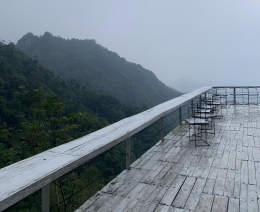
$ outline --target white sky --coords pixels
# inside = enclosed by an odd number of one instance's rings
[[[98,43],[131,62],[137,63],[154,72],[160,80],[169,85],[181,78],[204,85],[260,85],[260,0],[221,0],[215,1],[195,0],[164,0],[160,1],[150,0],[107,0],[103,1],[95,0],[46,0],[42,1],[30,0],[0,0],[0,39],[15,42],[29,31],[36,35],[42,35],[47,30],[55,36],[60,36],[64,38],[93,39]]]

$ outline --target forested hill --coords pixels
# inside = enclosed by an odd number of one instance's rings
[[[86,91],[77,81],[72,79],[62,80],[54,76],[53,72],[50,71],[23,53],[17,50],[14,44],[4,45],[0,43],[0,145],[0,168],[45,150],[72,140],[104,127],[109,124],[140,112],[145,109],[123,104],[118,100],[111,96],[100,93]]]
[[[53,36],[51,33],[47,32],[42,36],[36,36],[31,33],[28,33],[19,40],[16,46],[25,53],[31,57],[39,60],[41,64],[55,72],[58,76],[68,78],[72,77],[80,81],[81,84],[88,90],[96,90],[105,92],[114,96],[123,102],[133,104],[139,106],[146,105],[149,107],[153,106],[178,96],[182,94],[167,86],[157,79],[154,73],[137,64],[131,63],[109,50],[96,43],[95,40],[81,40],[75,39],[67,40],[60,37]]]
[[[63,80],[59,78],[51,71],[39,64],[37,60],[32,59],[16,48],[12,43],[5,45],[0,42],[0,168],[1,168],[51,148],[68,142],[97,130],[117,121],[145,110],[147,108],[139,108],[122,103],[114,97],[92,91],[88,91],[74,79]],[[124,142],[94,160],[58,179],[50,186],[52,197],[52,206],[56,204],[57,211],[74,211],[88,198],[92,196],[106,184],[123,170],[125,166],[125,161],[121,159],[125,156],[125,151]],[[133,137],[131,141],[131,147],[134,151],[131,154],[131,161],[142,154],[159,140],[157,133],[161,127],[157,124]],[[40,211],[40,203],[41,195],[37,194],[29,197],[14,206],[10,211]],[[68,201],[60,203],[61,199],[73,194],[77,194]]]

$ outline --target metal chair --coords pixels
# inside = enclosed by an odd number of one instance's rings
[[[192,114],[191,118],[185,119],[185,121],[189,126],[189,140],[191,141],[195,141],[195,146],[210,146],[208,142],[207,141],[207,137],[208,131],[207,127],[209,127],[210,123],[205,119],[200,116],[195,116],[193,115],[197,113],[194,113],[194,108],[193,106],[188,108],[188,114],[192,113]],[[203,141],[203,144],[198,145],[197,142],[199,141]],[[191,132],[192,128],[193,130],[193,135]]]

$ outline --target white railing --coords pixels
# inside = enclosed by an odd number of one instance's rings
[[[179,110],[180,124],[182,121],[182,107],[203,95],[211,89],[211,87],[203,87],[194,91],[156,106],[150,109],[138,114],[122,120],[83,137],[57,147],[51,149],[16,163],[1,169],[0,170],[0,211],[6,209],[36,191],[42,188],[42,211],[49,211],[49,184],[53,181],[62,176],[98,155],[113,147],[127,139],[126,146],[126,169],[130,168],[130,142],[129,138],[159,120],[161,120],[162,131],[163,133],[163,118],[175,111]],[[165,136],[162,132],[161,139]]]
[[[229,103],[236,104],[258,104],[259,100],[260,88],[260,86],[214,86],[213,89],[215,90],[214,92],[225,94],[227,95],[227,99],[226,99]]]

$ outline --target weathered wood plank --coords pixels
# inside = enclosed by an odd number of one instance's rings
[[[248,211],[259,211],[258,202],[257,189],[256,185],[248,185],[248,200],[247,204],[248,206]]]
[[[149,185],[142,183],[138,183],[131,191],[131,192],[126,195],[116,206],[113,210],[116,211],[131,211],[141,198],[149,187]]]
[[[226,212],[228,208],[228,197],[215,195],[213,203],[211,212]]]
[[[165,162],[162,162],[158,161],[154,167],[147,173],[141,181],[141,182],[149,184],[151,184],[154,179],[155,179],[157,175],[161,173],[163,168],[169,163]]]
[[[229,169],[227,173],[226,182],[225,180],[225,185],[224,196],[233,197],[234,197],[234,190],[235,178],[235,174],[236,174],[235,170],[233,170]]]
[[[214,189],[214,194],[216,194],[220,196],[223,196],[224,194],[224,189],[226,178],[227,170],[225,169],[219,169],[215,184]]]
[[[157,186],[157,187],[153,193],[150,197],[147,202],[148,203],[143,205],[145,206],[141,208],[141,211],[154,211],[154,210],[160,202],[163,197],[167,191],[168,189],[168,187],[164,186]]]
[[[206,166],[203,171],[202,175],[200,176],[203,178],[208,178],[212,165],[214,158],[215,157],[208,157],[208,160]]]
[[[158,148],[157,146],[157,148],[153,150],[155,151],[154,155],[152,155],[151,160],[158,161],[162,159],[160,158],[162,158],[167,154],[163,151],[159,151]]]
[[[181,158],[187,149],[184,147],[182,147],[175,156],[176,157],[173,157],[171,162],[178,163]]]
[[[233,169],[233,171],[236,167],[236,147],[230,147],[230,153],[228,161],[228,166],[227,168],[229,169]]]
[[[192,161],[188,169],[187,170],[185,175],[190,176],[194,175],[193,174],[194,171],[195,173],[197,166],[197,165],[199,162],[201,158],[201,156],[195,156]]]
[[[260,150],[259,146],[257,146],[253,148],[253,153],[254,161],[260,162],[258,161],[260,161],[260,153],[259,155]]]
[[[235,198],[239,198],[240,196],[240,191],[241,177],[240,173],[241,167],[241,160],[236,160],[236,164],[235,177],[234,192],[234,196]]]
[[[192,189],[192,190],[186,202],[184,209],[191,210],[195,210],[200,198],[200,196],[203,190],[204,186],[206,182],[206,179],[198,178],[197,179],[193,188]]]
[[[249,146],[248,149],[248,160],[250,161],[254,161],[253,151],[253,147],[251,146]]]
[[[108,200],[114,196],[111,194],[106,193],[102,193],[99,198],[98,198],[96,202],[95,202],[89,207],[88,207],[87,211],[96,211],[100,208],[108,201],[110,201]],[[85,209],[84,211],[86,211]]]
[[[210,212],[211,210],[214,197],[213,195],[206,194],[202,193],[198,204],[195,211],[198,212]]]
[[[103,192],[98,191],[100,192],[98,192],[94,195],[87,201],[78,208],[75,212],[82,212],[86,210],[88,208],[101,197],[102,193]]]
[[[186,175],[186,173],[193,160],[193,159],[195,156],[191,154],[186,154],[182,157],[181,161],[182,159],[182,162],[178,164],[183,164],[182,168],[179,173],[182,175]]]
[[[138,171],[139,173],[139,170],[133,168],[130,170],[125,170],[119,175],[115,178],[103,188],[102,189],[101,191],[105,193],[113,193],[121,186],[127,181],[132,179],[136,173]]]
[[[160,185],[161,183],[162,178],[166,175],[173,165],[172,163],[167,163],[160,172],[161,173],[157,174],[157,176],[153,179],[151,183],[153,184]]]
[[[247,146],[243,146],[242,149],[242,160],[248,161],[249,160],[248,153],[248,147]]]
[[[168,211],[170,207],[171,206],[158,204],[155,210],[153,211],[156,212],[168,212]]]
[[[196,178],[192,177],[187,177],[185,180],[178,193],[172,204],[172,206],[179,208],[184,208],[184,207],[189,196],[194,185],[196,181]]]
[[[253,185],[257,184],[256,183],[256,179],[255,166],[253,161],[249,160],[248,163],[248,184]]]
[[[240,211],[247,212],[248,210],[248,199],[247,201],[248,195],[248,184],[241,183],[240,196]]]
[[[219,168],[215,167],[214,168],[212,163],[212,165],[208,176],[209,179],[213,179],[216,180],[218,174]]]
[[[231,198],[229,198],[228,207],[228,212],[238,212],[239,210],[239,199]]]
[[[148,172],[147,170],[137,170],[135,173],[134,177],[130,180],[129,181],[125,181],[122,186],[119,187],[114,193],[114,194],[121,195],[125,196],[126,195],[134,189],[135,187],[142,179]]]
[[[246,184],[248,184],[248,161],[246,161],[242,160],[241,163],[241,183]]]
[[[220,165],[220,168],[225,169],[229,168],[228,167],[229,152],[229,148],[226,148],[228,149],[224,149],[226,150],[224,151]]]
[[[185,176],[177,175],[176,177],[169,188],[164,196],[160,202],[161,204],[170,205],[171,205],[176,196],[179,191],[179,190],[186,178]]]
[[[113,211],[113,210],[120,201],[122,201],[122,200],[124,197],[120,195],[112,195],[112,197],[104,204],[97,210],[95,211],[98,212],[102,212]],[[88,209],[84,211],[91,211],[87,208]],[[76,212],[78,212],[77,210]]]
[[[133,212],[142,211],[141,208],[146,206],[143,206],[148,202],[149,202],[150,197],[154,195],[153,194],[157,187],[156,185],[149,185],[149,187],[141,198],[139,202],[137,204],[132,211]]]
[[[142,158],[142,160],[134,167],[138,169],[142,168],[145,169],[144,165],[146,164],[147,169],[149,170],[149,168],[153,166],[155,162],[156,161],[151,161],[150,158],[156,153],[154,152],[150,152],[147,156]],[[149,162],[148,163],[148,164],[145,163]],[[149,166],[150,164],[150,167]]]
[[[215,179],[210,179],[208,178],[206,182],[205,186],[203,190],[204,193],[209,194],[213,194],[215,183]]]
[[[178,174],[178,173],[182,167],[182,164],[177,164],[173,163],[171,168],[169,170],[162,178],[159,182],[159,185],[166,186],[170,186],[175,178]]]

